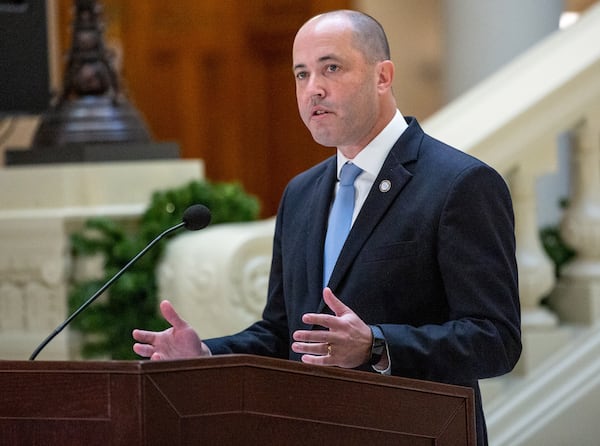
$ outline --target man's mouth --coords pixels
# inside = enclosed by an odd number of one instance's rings
[[[329,113],[328,111],[322,110],[317,110],[313,112],[313,116],[321,116]]]

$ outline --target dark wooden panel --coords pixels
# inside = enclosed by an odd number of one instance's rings
[[[23,373],[17,381],[13,374],[0,374],[0,388],[3,389],[0,407],[0,417],[24,417],[32,416],[49,419],[69,417],[76,413],[83,418],[107,419],[109,415],[109,397],[110,391],[108,375],[59,373]],[[39,399],[37,395],[47,395],[47,398]],[[87,393],[88,397],[82,398]]]
[[[30,113],[28,114],[40,113],[46,110],[50,103],[49,66],[48,62],[47,15],[46,2],[37,0],[5,1],[0,0],[0,120],[3,114]]]
[[[233,446],[265,445],[306,446],[311,445],[344,446],[357,445],[430,446],[448,444],[453,443],[436,443],[436,438],[426,437],[416,437],[412,435],[380,430],[366,430],[345,425],[328,423],[316,424],[308,420],[295,419],[267,416],[259,414],[229,414],[216,417],[196,418],[185,420],[185,436],[180,444],[201,444],[205,438],[212,438],[215,444]],[[226,426],[235,426],[246,434],[242,438],[234,431]],[[459,442],[454,444],[465,444]]]
[[[473,398],[472,389],[343,369],[319,367],[282,360],[243,355],[231,355],[184,361],[39,362],[31,361],[0,361],[0,394],[6,397],[0,415],[0,436],[2,444],[17,445],[109,444],[113,445],[262,444],[333,444],[356,445],[372,444],[429,445],[475,445]]]

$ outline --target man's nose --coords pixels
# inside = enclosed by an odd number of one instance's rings
[[[324,86],[323,79],[319,76],[311,76],[308,81],[306,90],[306,94],[310,96],[311,98],[316,97],[324,97],[326,91]]]

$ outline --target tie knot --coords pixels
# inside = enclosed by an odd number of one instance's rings
[[[340,174],[340,186],[348,186],[353,184],[356,178],[362,171],[362,169],[355,165],[351,163],[345,163],[342,167]]]

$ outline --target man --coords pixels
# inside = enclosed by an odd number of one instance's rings
[[[489,166],[426,135],[413,117],[405,120],[397,108],[392,89],[394,69],[384,31],[373,18],[355,11],[337,11],[317,16],[304,24],[296,35],[293,48],[293,64],[299,113],[315,140],[324,146],[337,147],[337,154],[292,179],[284,193],[277,216],[267,304],[262,319],[236,335],[202,341],[165,300],[160,310],[173,327],[159,333],[134,330],[136,353],[156,360],[230,353],[247,353],[293,359],[313,364],[365,369],[395,375],[474,387],[476,393],[478,444],[488,443],[477,380],[508,373],[521,355],[520,322],[512,203],[503,179]],[[350,189],[355,194],[352,226],[330,276],[323,259],[334,230],[328,230],[328,216],[335,196],[343,193],[335,181],[346,162],[361,168]]]

